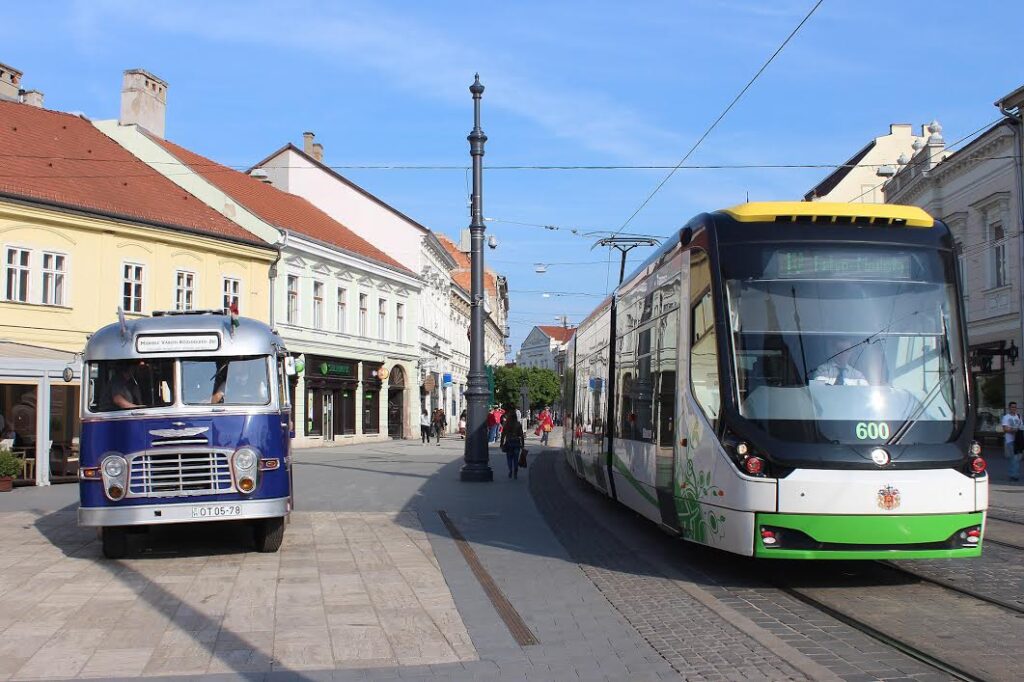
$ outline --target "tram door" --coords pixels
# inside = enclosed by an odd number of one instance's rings
[[[334,436],[334,391],[323,391],[322,416],[322,436],[325,441],[333,440]]]

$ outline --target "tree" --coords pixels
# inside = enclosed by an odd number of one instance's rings
[[[560,396],[560,382],[557,374],[551,369],[511,367],[500,367],[495,370],[495,394],[497,399],[502,405],[510,403],[519,407],[520,401],[520,388],[525,384],[529,390],[529,402],[531,408],[539,408],[552,405],[557,402]]]

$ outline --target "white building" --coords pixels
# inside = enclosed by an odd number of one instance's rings
[[[921,136],[914,135],[910,124],[890,124],[888,135],[875,138],[805,194],[804,201],[884,203],[881,187],[887,174],[893,172],[901,156],[909,157],[913,152],[913,145],[924,141],[925,131],[923,126]]]
[[[1015,358],[1015,351],[1023,347],[1021,268],[1024,251],[1022,239],[1022,218],[1020,160],[1020,124],[1010,119],[1019,114],[1024,88],[1003,99],[1004,107],[1013,115],[994,125],[956,152],[947,152],[939,124],[932,123],[927,141],[917,145],[913,156],[883,188],[886,202],[919,206],[946,223],[952,231],[960,253],[959,264],[967,318],[970,355],[978,405],[978,432],[998,434],[998,421],[1009,401],[1024,403],[1024,358]]]
[[[458,292],[453,291],[453,281],[461,277],[462,265],[451,243],[326,165],[323,161],[323,148],[308,131],[304,136],[303,149],[287,144],[257,164],[253,170],[260,169],[275,187],[304,198],[420,276],[422,284],[415,310],[417,314],[417,346],[419,361],[416,376],[424,409],[442,408],[448,413],[450,429],[456,429],[458,415],[465,406],[464,393],[468,368],[468,316],[462,314]],[[487,280],[496,302],[489,307],[500,311],[502,323],[507,319],[507,289],[503,279],[491,273]],[[504,334],[497,322],[488,331],[490,356],[504,358]],[[500,351],[495,351],[495,339],[500,337]]]
[[[516,362],[517,366],[528,368],[535,367],[559,371],[558,355],[565,350],[566,345],[575,332],[575,328],[550,325],[540,325],[534,327],[523,342],[517,355]]]
[[[418,393],[415,380],[420,357],[415,315],[423,284],[417,274],[304,199],[282,191],[259,178],[235,171],[162,139],[166,83],[157,98],[153,91],[136,87],[139,75],[158,82],[152,75],[136,70],[125,73],[121,120],[96,122],[97,128],[207,205],[279,249],[279,262],[272,268],[270,311],[239,311],[271,322],[284,339],[290,352],[301,357],[304,366],[292,388],[297,445],[310,445],[410,437],[418,433]],[[139,98],[146,100],[141,107],[132,103]]]

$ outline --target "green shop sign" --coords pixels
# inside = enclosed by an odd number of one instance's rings
[[[340,376],[349,377],[353,376],[353,368],[351,364],[347,363],[326,362],[326,361],[319,364],[318,368],[321,375],[328,376]]]

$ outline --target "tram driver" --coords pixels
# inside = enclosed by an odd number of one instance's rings
[[[823,383],[827,385],[860,386],[868,386],[868,381],[864,374],[850,363],[853,347],[857,345],[848,343],[848,338],[841,336],[830,336],[826,344],[826,360],[811,372],[809,376],[811,382]]]

